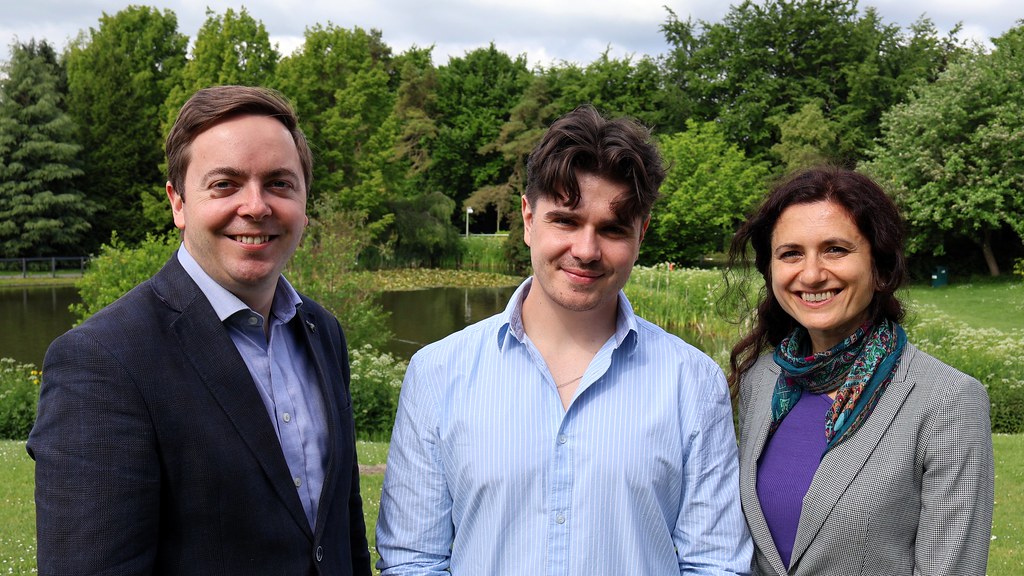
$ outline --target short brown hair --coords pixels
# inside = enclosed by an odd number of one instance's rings
[[[629,118],[606,119],[591,106],[584,105],[561,117],[553,123],[528,158],[525,196],[532,208],[541,196],[574,208],[580,201],[579,173],[589,174],[627,185],[633,194],[618,203],[616,210],[620,217],[629,220],[646,218],[659,194],[659,188],[666,175],[661,156],[647,128]]]
[[[297,115],[287,100],[278,92],[269,88],[229,85],[200,89],[182,107],[166,140],[165,148],[168,165],[168,179],[176,192],[184,198],[184,179],[190,160],[191,144],[197,136],[219,122],[241,115],[253,115],[273,117],[279,121],[288,129],[296,146],[303,172],[305,188],[308,194],[312,179],[312,153],[305,137],[298,125]]]

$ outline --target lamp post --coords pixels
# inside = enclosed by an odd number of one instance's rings
[[[469,233],[469,225],[470,215],[474,212],[472,207],[467,207],[466,210],[466,220],[465,237],[467,237],[468,239]]]

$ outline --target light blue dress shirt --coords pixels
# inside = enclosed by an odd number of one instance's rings
[[[177,252],[179,261],[207,298],[225,327],[252,375],[281,445],[283,453],[310,526],[314,527],[325,474],[328,442],[326,415],[318,377],[307,349],[290,323],[302,302],[299,295],[283,276],[279,278],[271,310],[269,338],[264,329],[264,318],[211,278],[182,245]]]
[[[546,364],[525,333],[520,309],[533,279],[528,279],[515,293],[505,311],[422,349],[412,358],[405,378],[389,453],[377,529],[378,566],[384,576],[450,574],[468,576],[744,574],[749,571],[753,548],[739,504],[737,449],[728,390],[721,369],[703,353],[636,315],[620,291],[616,332],[591,361],[568,408],[564,409]]]

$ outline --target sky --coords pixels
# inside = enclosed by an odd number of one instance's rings
[[[262,21],[279,51],[285,56],[301,45],[305,28],[316,24],[380,30],[386,44],[397,54],[411,47],[432,47],[436,66],[493,42],[498,49],[511,56],[525,55],[529,64],[547,66],[569,61],[586,66],[607,50],[612,58],[662,55],[669,49],[660,30],[671,8],[681,20],[721,22],[731,3],[717,0],[309,0],[249,0],[245,3],[205,0],[0,0],[0,60],[7,60],[11,43],[45,39],[61,51],[79,32],[98,27],[102,14],[112,15],[133,3],[175,12],[179,31],[193,39],[206,18],[207,7],[220,15],[228,8],[238,11],[244,6],[253,18]],[[858,8],[875,7],[884,22],[906,28],[924,14],[943,35],[959,22],[963,26],[961,36],[987,44],[1024,18],[1024,5],[1018,0],[860,0]]]

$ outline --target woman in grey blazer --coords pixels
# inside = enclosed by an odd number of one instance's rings
[[[856,172],[833,167],[820,167],[798,172],[776,186],[761,207],[737,232],[730,251],[732,264],[747,263],[747,245],[753,249],[754,263],[765,282],[752,330],[734,346],[730,359],[730,385],[739,392],[741,502],[756,548],[753,563],[754,574],[835,575],[985,575],[991,529],[994,480],[988,397],[982,384],[908,344],[900,324],[905,312],[894,292],[907,280],[902,222],[896,207],[871,179]]]

